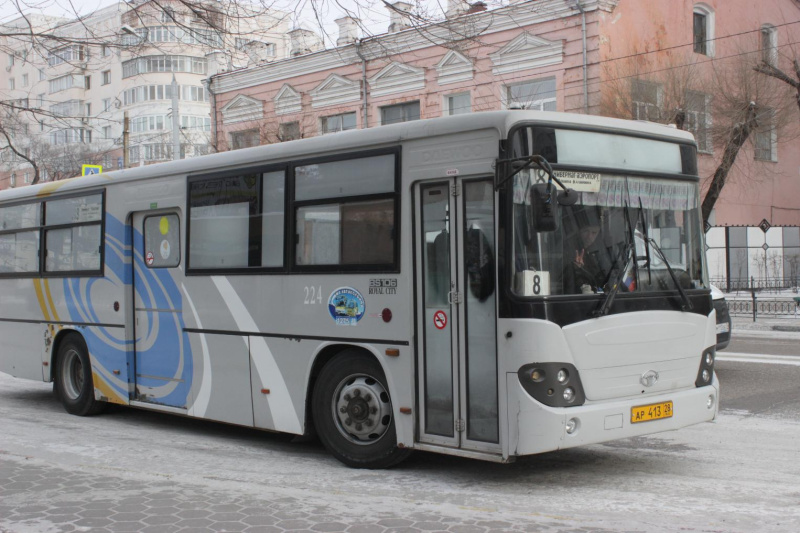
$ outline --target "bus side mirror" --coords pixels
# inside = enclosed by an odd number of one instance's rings
[[[535,184],[530,189],[529,199],[532,212],[531,225],[532,231],[539,232],[552,232],[556,230],[559,216],[558,201],[558,196],[556,187],[551,184]]]

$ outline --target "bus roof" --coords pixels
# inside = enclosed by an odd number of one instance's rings
[[[364,150],[395,145],[408,140],[446,135],[475,130],[495,129],[502,137],[516,124],[538,122],[557,127],[561,125],[582,129],[599,129],[613,132],[642,134],[667,140],[694,143],[691,133],[657,123],[634,121],[571,113],[516,110],[471,113],[449,117],[427,119],[364,129],[352,130],[304,139],[223,152],[185,159],[51,182],[0,191],[0,203],[34,197],[46,197],[56,192],[65,192],[104,186],[116,182],[125,182],[158,177],[221,171],[326,155],[347,151]]]

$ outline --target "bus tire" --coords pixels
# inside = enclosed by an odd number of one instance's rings
[[[397,448],[394,418],[384,372],[378,362],[370,356],[356,350],[345,350],[327,363],[322,369],[315,383],[312,402],[312,410],[315,427],[324,446],[339,460],[350,467],[375,469],[392,467],[410,455],[410,450]]]
[[[61,344],[58,350],[54,386],[58,397],[67,412],[74,415],[83,416],[89,416],[99,413],[104,407],[106,403],[95,400],[91,364],[85,342],[80,335],[70,334]]]

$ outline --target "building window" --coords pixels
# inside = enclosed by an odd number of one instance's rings
[[[691,91],[687,91],[686,96],[686,130],[691,132],[695,137],[700,152],[710,153],[713,149],[710,136],[711,116],[709,103],[710,99],[709,95]]]
[[[13,67],[15,63],[15,58],[12,52],[8,54],[8,67]]]
[[[38,77],[39,81],[42,81],[46,79],[46,75],[43,69],[38,69],[38,73],[39,75]]]
[[[777,161],[777,133],[775,125],[774,109],[766,108],[759,112],[757,116],[758,128],[755,135],[755,159],[765,161]]]
[[[695,53],[711,56],[714,56],[714,12],[711,7],[705,4],[700,3],[694,5],[693,14],[693,49]]]
[[[762,61],[767,64],[777,68],[778,57],[777,42],[777,29],[773,26],[768,24],[761,27],[761,39]]]
[[[471,102],[470,93],[461,93],[459,94],[449,95],[445,97],[445,104],[444,115],[449,116],[463,114],[471,112]]]
[[[102,85],[106,85],[111,83],[111,73],[110,69],[102,72]]]
[[[302,136],[301,134],[299,122],[295,121],[294,122],[282,123],[279,125],[278,138],[280,142],[282,142],[300,139]]]
[[[322,133],[325,134],[348,130],[356,128],[356,115],[355,111],[350,113],[345,113],[321,118],[322,129]]]
[[[637,79],[633,79],[631,87],[632,118],[636,120],[641,120],[658,121],[661,117],[661,113],[662,89],[660,84]]]
[[[24,181],[26,184],[30,183],[30,176],[29,172],[26,171],[24,174]]]
[[[385,125],[416,120],[420,119],[420,101],[414,101],[401,104],[382,107],[380,108],[381,114],[381,124]]]
[[[106,112],[110,111],[111,107],[111,99],[109,98],[107,99],[103,99],[102,102],[103,111]]]
[[[140,74],[158,72],[182,72],[198,74],[207,74],[207,60],[203,58],[192,57],[188,56],[167,55],[165,56],[149,56],[133,59],[123,62],[122,66],[123,70],[123,78],[127,78]]]
[[[9,78],[8,82],[8,86],[10,90],[14,90],[15,88],[15,79],[13,78]]]
[[[111,55],[111,51],[109,47],[105,45],[102,45],[101,50],[102,57],[107,57]]]
[[[11,187],[15,187],[16,185],[16,175],[13,171],[10,176],[10,185]]]
[[[85,117],[90,117],[92,116],[91,109],[91,103],[86,103],[85,106]]]
[[[23,74],[22,79],[22,87],[27,87],[29,83],[29,78],[28,74]]]
[[[104,139],[111,139],[111,127],[109,126],[104,126],[102,129]]]
[[[260,145],[260,136],[258,128],[257,129],[249,130],[234,132],[231,133],[231,149],[234,150],[256,146]]]
[[[90,90],[91,88],[91,76],[85,76],[85,88],[86,90]]]
[[[556,82],[555,78],[545,78],[512,85],[506,87],[506,107],[509,109],[521,109],[547,111],[557,111],[556,94]]]

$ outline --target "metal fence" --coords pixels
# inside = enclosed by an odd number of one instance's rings
[[[793,294],[800,294],[800,278],[737,278],[733,277],[729,279],[717,277],[710,277],[710,283],[716,286],[724,292],[737,294],[744,293],[750,293],[753,288],[757,292],[764,293],[784,293],[789,292]]]
[[[754,299],[744,299],[726,300],[729,312],[731,316],[752,316],[755,320],[758,316],[774,318],[796,318],[800,317],[800,310],[797,303],[794,299],[779,298],[759,298],[758,296]],[[755,315],[753,313],[755,305]]]

